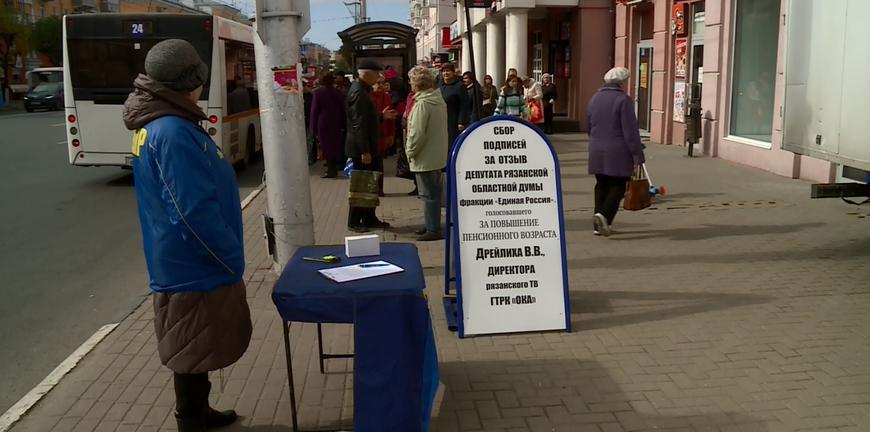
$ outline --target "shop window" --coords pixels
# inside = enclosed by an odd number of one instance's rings
[[[730,135],[768,143],[772,141],[775,81],[779,31],[780,0],[737,0],[735,17],[731,92]]]

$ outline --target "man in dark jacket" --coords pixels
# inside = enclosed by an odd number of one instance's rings
[[[467,91],[470,119],[469,123],[473,123],[481,119],[481,109],[483,96],[482,91],[482,87],[475,77],[470,71],[465,71],[462,76],[462,81]]]
[[[441,72],[443,79],[440,83],[440,88],[442,96],[446,103],[448,112],[448,133],[449,147],[452,148],[453,144],[461,132],[470,122],[470,104],[467,90],[462,82],[456,75],[455,66],[451,63],[447,63],[442,66]]]
[[[207,118],[197,104],[209,75],[208,68],[192,45],[184,40],[170,39],[158,43],[147,53],[144,64],[146,75],[139,75],[124,106],[123,117],[126,128],[135,131],[132,151],[136,194],[146,262],[153,296],[157,349],[161,362],[174,372],[178,432],[199,432],[233,423],[238,418],[234,411],[219,412],[209,407],[210,384],[207,372],[224,368],[237,361],[248,347],[252,329],[243,276],[245,268],[242,218],[235,173],[217,146],[198,123]]]
[[[396,115],[395,110],[388,109],[381,113],[377,112],[372,93],[372,86],[380,80],[382,67],[374,61],[364,61],[360,64],[358,72],[360,78],[352,84],[347,94],[347,133],[345,145],[345,154],[353,160],[353,170],[383,171],[382,158],[378,146],[380,118],[395,119]],[[356,232],[364,232],[371,228],[388,228],[390,224],[378,219],[375,212],[375,207],[363,207],[349,206],[348,228]],[[356,183],[352,178],[351,183],[352,189]]]

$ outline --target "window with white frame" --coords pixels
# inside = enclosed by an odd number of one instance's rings
[[[532,69],[532,77],[537,81],[541,81],[543,72],[543,53],[542,32],[535,32],[535,42],[533,46]]]
[[[776,67],[778,48],[780,0],[737,0],[734,21],[734,37],[731,89],[731,103],[729,133],[733,136],[769,143],[772,139]]]

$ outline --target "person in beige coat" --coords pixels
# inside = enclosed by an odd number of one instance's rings
[[[419,241],[432,241],[442,239],[441,220],[442,169],[446,166],[449,140],[447,106],[439,92],[434,89],[434,79],[426,67],[417,66],[409,72],[412,89],[415,93],[414,98],[414,106],[408,118],[408,135],[405,148],[411,171],[415,173],[419,190],[419,195],[424,202],[424,216],[425,226],[417,231]]]

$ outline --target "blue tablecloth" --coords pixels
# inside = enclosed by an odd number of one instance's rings
[[[417,250],[413,244],[397,243],[382,243],[380,257],[346,258],[343,246],[316,246],[300,248],[285,268],[273,291],[273,300],[283,320],[319,323],[353,323],[355,331],[354,384],[354,432],[407,431],[428,432],[432,405],[439,381],[436,351],[427,301],[423,294],[425,282]],[[384,260],[403,268],[404,272],[344,283],[333,282],[317,272],[321,269],[344,266],[378,260]],[[340,263],[332,264],[303,261],[304,256],[319,257],[332,254],[343,258]]]

